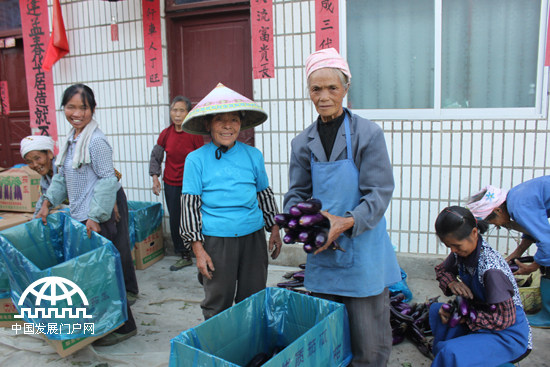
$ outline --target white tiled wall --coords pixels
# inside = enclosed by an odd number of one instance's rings
[[[81,0],[73,1],[61,0],[61,6],[69,43],[70,53],[54,65],[53,69],[59,136],[61,142],[65,141],[70,126],[66,120],[60,105],[63,91],[72,84],[83,83],[91,87],[94,92],[97,103],[95,118],[113,146],[115,166],[123,175],[122,182],[129,200],[163,202],[163,196],[157,197],[151,191],[152,181],[148,173],[150,153],[160,133],[169,123],[168,105],[169,101],[166,52],[166,37],[164,17],[164,2],[161,1],[161,21],[163,52],[163,87],[146,88],[143,41],[142,6],[139,0],[129,0],[114,2],[94,0]],[[115,15],[118,26],[119,41],[111,41],[111,17]],[[169,228],[166,220],[165,228]]]
[[[444,206],[464,203],[464,199],[487,184],[508,188],[528,179],[549,173],[546,167],[550,157],[547,147],[550,130],[547,120],[475,121],[376,121],[384,129],[396,182],[394,196],[387,214],[388,228],[393,242],[400,251],[419,253],[446,253],[436,239],[432,228],[437,215]],[[151,194],[152,182],[148,174],[149,155],[159,133],[168,123],[168,87],[165,24],[162,17],[164,72],[163,87],[146,89],[144,64],[141,1],[129,0],[112,3],[97,0],[69,1],[61,0],[71,53],[54,66],[56,102],[59,106],[63,89],[74,83],[86,83],[94,90],[98,103],[96,119],[114,147],[115,165],[124,175],[123,181],[129,200],[153,201],[164,200]],[[256,128],[256,146],[263,152],[272,187],[282,209],[282,198],[288,187],[288,166],[291,140],[317,117],[305,89],[304,63],[307,57],[314,49],[314,1],[284,1],[274,0],[274,25],[276,78],[254,81],[254,97],[270,115],[269,121]],[[503,252],[515,247],[516,234],[493,230],[489,236],[489,242]],[[110,42],[110,18],[115,12],[119,26],[119,42]],[[64,140],[70,127],[59,109],[58,120],[60,139]],[[161,0],[161,14],[164,14],[164,1]]]

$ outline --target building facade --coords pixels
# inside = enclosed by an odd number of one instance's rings
[[[547,0],[413,0],[338,0],[340,51],[349,62],[352,74],[351,88],[345,102],[356,113],[377,122],[384,130],[396,182],[393,199],[386,215],[391,238],[398,251],[425,254],[443,254],[447,251],[435,237],[433,225],[440,210],[449,205],[464,204],[469,195],[490,184],[508,189],[528,179],[547,174],[550,160],[548,114],[548,67],[546,63],[549,6]],[[149,156],[159,134],[169,123],[168,104],[178,94],[187,95],[195,104],[220,82],[259,102],[269,115],[269,120],[242,139],[263,151],[271,185],[281,206],[287,187],[291,140],[317,117],[306,89],[304,60],[315,50],[315,1],[273,0],[275,76],[268,79],[252,79],[250,40],[250,3],[227,0],[160,0],[163,69],[162,86],[147,88],[145,74],[144,16],[141,1],[61,0],[61,6],[71,52],[53,66],[53,73],[59,137],[63,142],[70,128],[59,106],[63,89],[75,83],[85,83],[94,90],[98,103],[95,117],[114,148],[115,166],[123,175],[123,183],[129,200],[163,201],[151,193],[152,181],[148,174]],[[519,233],[492,229],[488,241],[503,253],[515,248]],[[17,37],[17,24],[13,25],[4,17],[0,37]],[[111,41],[111,25],[115,21],[118,27],[119,41]],[[6,55],[2,59],[4,74],[10,73]],[[2,119],[4,127],[13,123]],[[329,7],[332,0],[321,0]]]

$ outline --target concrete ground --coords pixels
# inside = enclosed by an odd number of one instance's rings
[[[123,366],[167,366],[170,352],[170,340],[181,332],[200,323],[204,320],[199,306],[204,294],[196,276],[197,272],[196,267],[188,267],[176,272],[169,271],[170,265],[178,259],[176,257],[169,256],[144,271],[136,271],[140,288],[139,298],[132,308],[138,327],[138,335],[115,346],[94,348],[90,345],[65,358],[61,358],[42,339],[22,334],[16,335],[13,331],[0,328],[0,366],[88,366],[92,367]],[[432,257],[409,255],[398,255],[400,265],[408,274],[408,285],[414,295],[413,302],[423,302],[428,298],[441,294],[433,275],[433,266],[441,261],[441,257]],[[406,341],[393,348],[388,366],[393,367],[409,366],[413,367],[430,366],[431,361],[423,356],[411,342]],[[535,349],[521,365],[533,367],[550,366],[550,337],[550,330],[534,329],[533,334]],[[271,264],[269,268],[268,286],[275,286],[278,282],[286,280],[282,277],[287,271],[297,270],[297,265],[305,259],[302,251],[288,252],[282,260],[291,266]]]

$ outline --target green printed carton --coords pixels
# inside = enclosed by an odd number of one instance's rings
[[[33,213],[37,202],[40,196],[40,183],[41,175],[32,170],[27,166],[0,171],[0,211],[30,212]]]

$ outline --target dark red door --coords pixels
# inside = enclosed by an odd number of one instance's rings
[[[180,94],[189,98],[194,105],[207,95],[217,84],[221,83],[251,99],[253,93],[250,24],[250,12],[249,7],[242,7],[231,10],[226,9],[222,12],[209,10],[210,13],[191,12],[171,14],[169,24],[169,67],[170,89],[171,98]],[[250,145],[254,145],[254,136],[253,129],[243,131],[238,139]]]
[[[24,162],[19,152],[21,139],[31,134],[25,70],[23,47],[23,43],[20,38],[16,40],[16,47],[0,49],[0,81],[7,81],[10,112],[7,116],[3,111],[0,115],[0,167],[10,167],[16,164]]]

